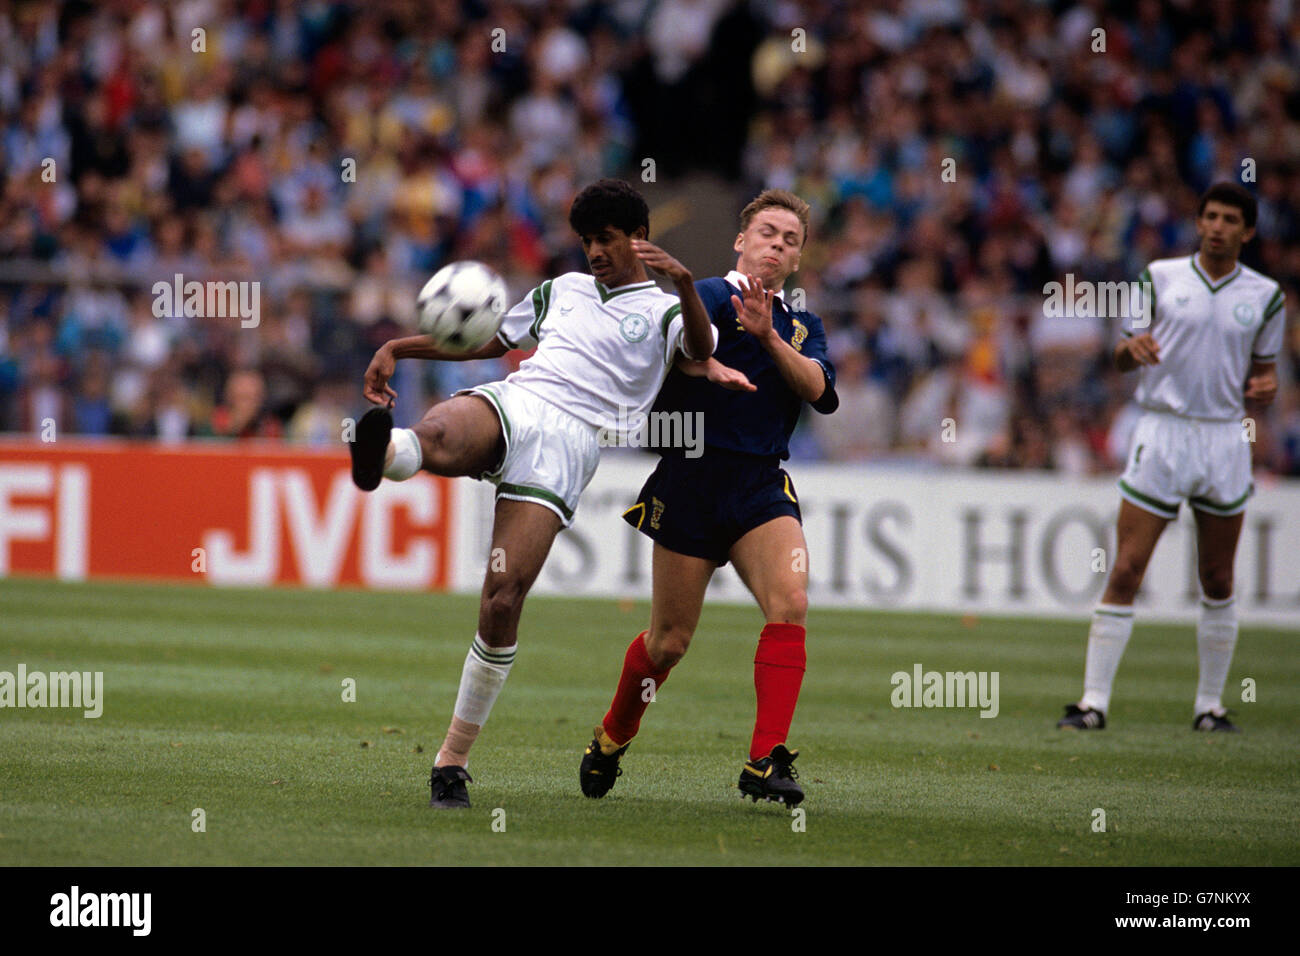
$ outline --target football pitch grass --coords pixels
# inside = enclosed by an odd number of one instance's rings
[[[1256,680],[1258,702],[1232,704],[1244,734],[1196,734],[1190,730],[1196,663],[1194,627],[1139,623],[1119,673],[1111,725],[1102,733],[1058,732],[1054,720],[1080,690],[1086,624],[812,609],[808,669],[791,739],[806,795],[803,820],[779,806],[742,799],[736,787],[753,718],[752,657],[761,619],[755,607],[707,606],[692,650],[650,706],[616,788],[602,801],[587,800],[578,792],[577,763],[616,683],[626,645],[648,619],[648,604],[535,597],[525,606],[517,664],[470,761],[472,810],[432,812],[425,782],[451,708],[478,609],[474,596],[232,590],[156,585],[72,584],[14,578],[0,581],[0,671],[103,671],[103,715],[95,720],[69,709],[0,709],[0,865],[471,865],[482,864],[1297,865],[1297,795],[1300,778],[1300,633],[1243,626],[1225,700],[1239,700],[1243,677]],[[920,663],[926,670],[999,672],[999,714],[990,720],[973,709],[894,709],[890,676]],[[355,702],[343,701],[344,680],[355,680]],[[194,810],[203,810],[206,832],[193,830]]]

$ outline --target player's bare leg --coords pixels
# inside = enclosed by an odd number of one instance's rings
[[[650,628],[637,636],[627,650],[617,690],[605,718],[593,731],[593,740],[585,752],[580,768],[580,782],[583,793],[590,797],[601,797],[612,788],[619,774],[619,760],[637,731],[646,708],[671,671],[686,653],[699,620],[708,584],[717,566],[713,561],[677,553],[655,542],[652,559],[652,606]]]
[[[700,617],[708,585],[718,565],[714,561],[676,553],[655,542],[652,557],[652,602],[650,626],[645,642],[648,657],[657,669],[667,671],[677,664],[687,652]]]
[[[1227,719],[1221,700],[1238,634],[1238,624],[1233,593],[1235,553],[1245,515],[1220,516],[1193,508],[1198,534],[1198,571],[1202,592],[1197,623],[1199,677],[1194,708],[1194,729],[1233,731],[1238,729]]]
[[[464,784],[470,780],[466,768],[470,749],[486,721],[511,668],[517,645],[517,629],[524,600],[540,571],[562,523],[557,513],[542,505],[501,498],[496,503],[491,552],[481,595],[479,627],[465,662],[452,719],[435,761],[431,782],[434,794],[430,805],[441,808],[467,808],[469,804]]]
[[[804,798],[791,765],[798,753],[785,747],[806,667],[806,631],[808,566],[807,547],[800,522],[792,516],[783,515],[750,530],[733,545],[730,556],[743,582],[755,596],[767,622],[760,635],[754,661],[754,677],[757,711],[748,759],[740,778],[741,791],[756,799],[778,800],[792,807]]]
[[[420,422],[411,429],[392,428],[392,417],[387,408],[373,408],[362,417],[351,446],[354,482],[364,491],[374,490],[383,476],[392,480],[406,480],[421,470],[444,476],[479,476],[492,470],[500,461],[506,447],[499,419],[487,399],[475,395],[460,395],[432,407]]]
[[[1121,499],[1117,528],[1117,550],[1102,600],[1093,613],[1086,654],[1084,694],[1078,704],[1066,706],[1066,714],[1056,725],[1062,729],[1103,729],[1115,675],[1133,629],[1133,603],[1156,545],[1169,520],[1138,507],[1126,499]]]

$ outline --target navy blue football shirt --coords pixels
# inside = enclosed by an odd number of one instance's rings
[[[803,401],[787,384],[775,362],[754,336],[742,329],[731,301],[732,294],[741,297],[740,274],[732,271],[726,279],[715,277],[699,280],[694,285],[719,335],[713,358],[744,373],[757,388],[756,392],[731,391],[700,377],[689,376],[674,367],[669,374],[654,407],[654,411],[704,412],[704,445],[759,456],[789,458],[788,442],[797,422]],[[791,312],[780,297],[774,297],[772,320],[776,333],[800,354],[817,362],[822,368],[827,388],[812,408],[826,415],[838,408],[838,398],[834,391],[835,373],[827,352],[825,331],[821,319],[811,312]]]

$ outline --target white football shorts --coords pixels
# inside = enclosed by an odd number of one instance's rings
[[[566,528],[572,524],[580,496],[593,476],[601,458],[597,429],[523,388],[503,380],[479,386],[456,393],[482,396],[492,405],[501,423],[506,445],[504,457],[496,471],[479,476],[497,485],[496,497],[535,503],[550,509],[559,515]]]
[[[1174,520],[1184,498],[1196,510],[1220,516],[1230,516],[1243,512],[1253,489],[1250,446],[1241,423],[1192,419],[1166,412],[1144,411],[1134,430],[1126,468],[1118,483],[1121,495],[1133,504],[1160,517]]]

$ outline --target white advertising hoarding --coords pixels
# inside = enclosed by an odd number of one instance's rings
[[[1114,523],[1120,500],[1113,477],[1073,479],[1054,473],[937,470],[930,472],[876,466],[789,464],[799,497],[809,549],[810,605],[823,606],[1084,618],[1099,598],[1114,552]],[[583,496],[573,528],[560,535],[532,593],[649,598],[650,541],[620,519],[657,461],[649,454],[609,451]],[[1248,508],[1236,563],[1236,590],[1242,621],[1300,627],[1300,482],[1261,483]],[[1195,526],[1187,506],[1167,529],[1149,568],[1137,606],[1140,617],[1171,620],[1194,619],[1199,593],[1195,570]],[[453,580],[456,590],[478,591],[490,548],[491,486],[463,478],[457,484],[457,557]],[[710,601],[745,602],[751,599],[730,566],[719,571],[709,592]]]

